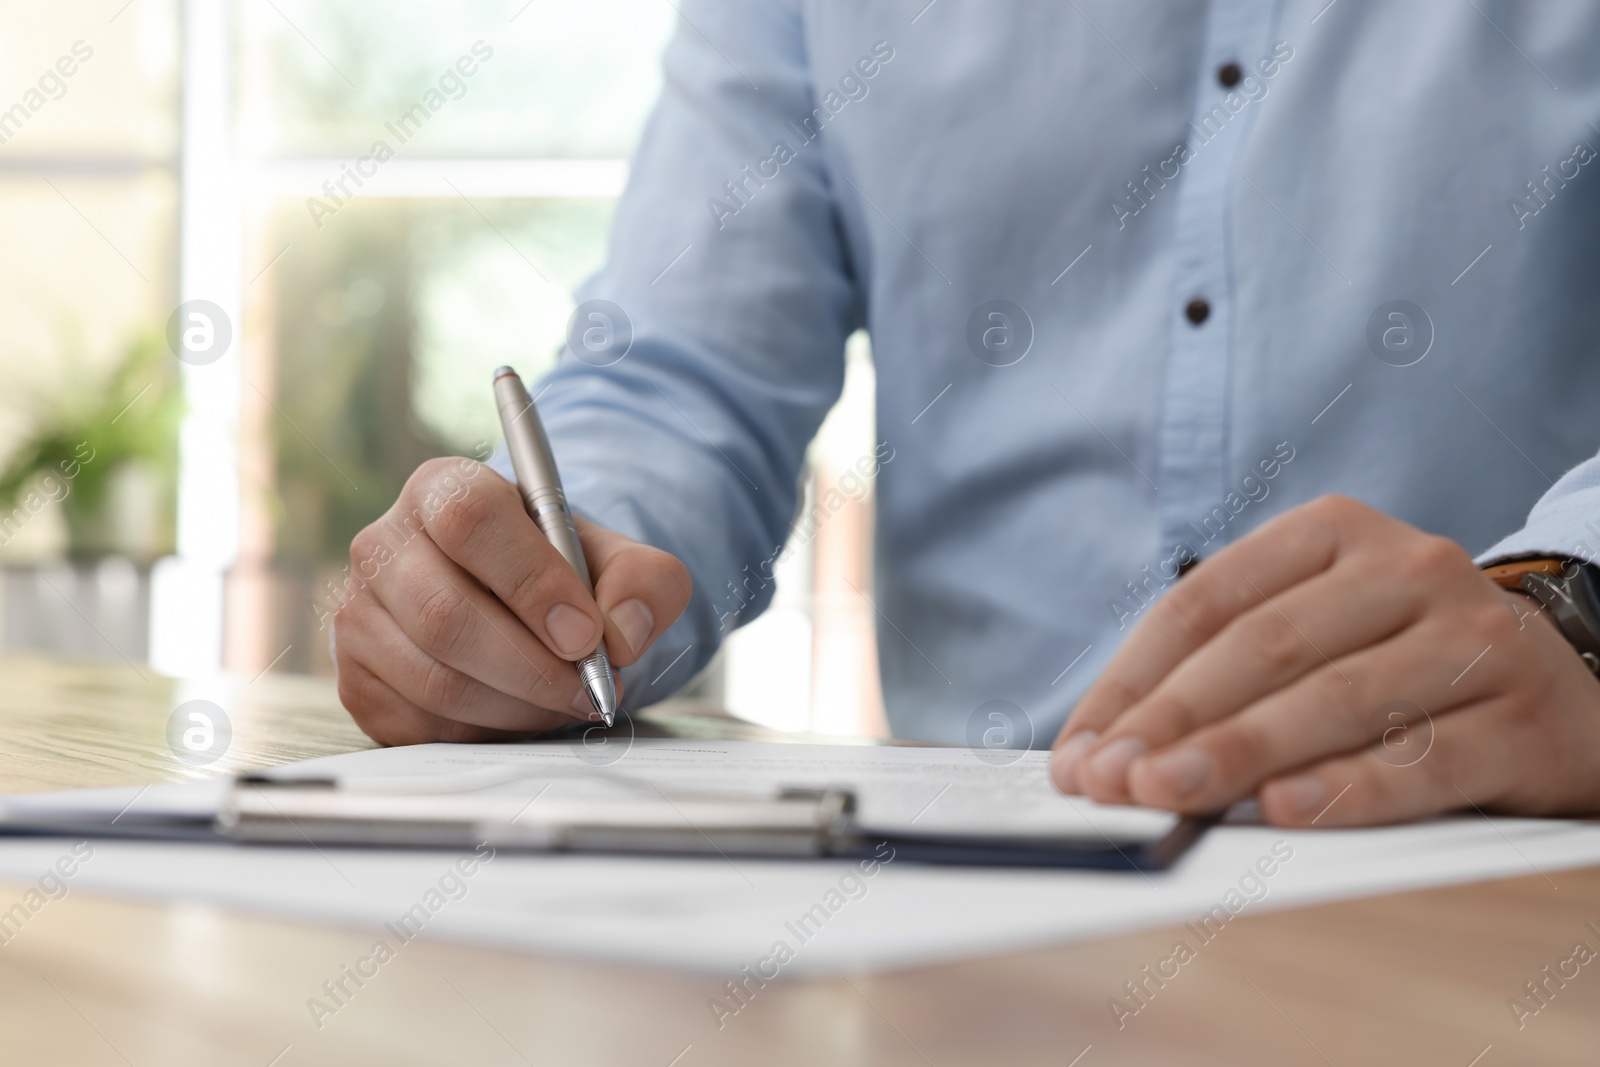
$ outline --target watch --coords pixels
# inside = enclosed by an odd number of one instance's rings
[[[1600,674],[1600,567],[1582,560],[1540,557],[1498,563],[1483,568],[1485,574],[1503,588],[1531,597],[1549,611],[1560,632],[1573,646],[1592,673]]]

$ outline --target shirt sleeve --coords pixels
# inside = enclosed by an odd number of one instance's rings
[[[1501,540],[1477,559],[1481,566],[1525,556],[1543,555],[1577,558],[1590,563],[1600,563],[1600,455],[1581,463],[1566,473],[1534,505],[1524,526]]]
[[[742,4],[684,0],[677,31],[664,56],[664,89],[645,130],[616,213],[606,266],[579,289],[574,324],[555,370],[534,390],[574,509],[594,521],[678,556],[691,572],[695,592],[684,615],[639,663],[623,672],[628,705],[636,707],[661,699],[690,680],[711,657],[727,631],[761,611],[772,598],[771,561],[783,544],[794,516],[806,447],[843,387],[844,341],[860,319],[860,303],[824,161],[826,141],[804,142],[793,126],[815,106],[800,13],[791,1]]]

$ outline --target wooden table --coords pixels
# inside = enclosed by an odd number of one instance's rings
[[[1118,1030],[1106,1005],[1124,981],[1167,954],[1179,931],[1161,930],[909,970],[773,983],[719,1032],[706,1006],[719,985],[713,978],[422,940],[412,944],[318,1030],[305,1003],[327,977],[370,950],[373,932],[264,918],[195,904],[130,902],[79,891],[46,906],[0,950],[0,1064],[296,1067],[305,1064],[634,1064],[653,1067],[747,1064],[919,1065],[1394,1064],[1458,1067],[1600,1063],[1600,959],[1587,965],[1519,1028],[1506,1002],[1584,941],[1599,952],[1600,868],[1503,880],[1239,918]],[[166,754],[166,720],[179,701],[202,695],[227,709],[235,730],[231,751],[212,771],[257,767],[365,746],[325,682],[274,676],[187,686],[131,669],[0,659],[0,781],[8,791],[175,780],[199,774]],[[0,911],[21,897],[25,885],[0,883]]]

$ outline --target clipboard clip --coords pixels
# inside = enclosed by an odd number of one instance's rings
[[[652,782],[586,777],[588,784],[608,787],[600,792],[546,795],[557,780],[583,781],[559,774],[536,796],[475,792],[477,781],[460,788],[416,790],[366,780],[294,779],[254,775],[235,778],[210,826],[212,835],[239,843],[303,846],[458,849],[488,844],[498,850],[532,853],[599,853],[804,859],[808,858],[871,859],[887,846],[891,855],[914,862],[972,866],[1161,870],[1173,864],[1218,817],[1183,817],[1157,840],[1117,840],[1104,835],[923,828],[900,822],[876,822],[858,815],[856,792],[846,787],[785,789],[769,794],[667,794]]]
[[[849,833],[856,798],[850,789],[789,789],[770,796],[671,796],[661,791],[602,799],[396,792],[342,789],[337,781],[245,776],[235,780],[218,810],[214,827],[221,836],[237,842],[337,846],[471,848],[483,843],[511,851],[700,854],[720,853],[778,857],[813,857],[830,854]]]

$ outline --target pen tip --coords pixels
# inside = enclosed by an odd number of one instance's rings
[[[617,710],[614,692],[596,688],[591,688],[589,692],[590,699],[596,713],[606,727],[614,726]]]
[[[508,375],[516,375],[515,369],[507,365],[501,365],[494,371],[494,379],[497,380]]]
[[[579,665],[580,674],[594,710],[607,728],[614,724],[618,707],[615,687],[609,662],[603,654],[597,654],[589,657]]]

